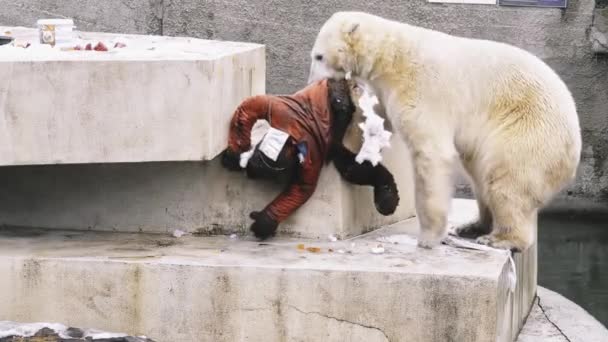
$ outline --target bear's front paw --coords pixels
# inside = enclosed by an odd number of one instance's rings
[[[238,152],[232,151],[230,148],[226,148],[222,153],[221,162],[223,166],[227,169],[231,171],[239,171],[243,169],[239,166],[240,161],[240,155]]]
[[[422,230],[419,235],[418,240],[418,247],[427,249],[431,249],[441,244],[445,238],[445,234],[442,232],[437,232]]]
[[[278,226],[278,222],[270,217],[264,210],[260,212],[252,212],[249,217],[254,220],[250,228],[250,229],[258,239],[263,240],[275,236]]]

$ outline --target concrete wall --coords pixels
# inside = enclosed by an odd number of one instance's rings
[[[205,1],[193,0],[108,0],[103,2],[88,0],[1,0],[0,23],[7,25],[32,25],[38,17],[72,16],[81,29],[90,30],[194,36],[204,38],[257,42],[267,45],[267,91],[271,93],[291,92],[303,86],[306,80],[310,49],[317,31],[322,23],[336,10],[361,10],[458,35],[502,41],[522,47],[540,56],[560,74],[569,86],[577,101],[584,137],[583,161],[577,182],[563,195],[608,200],[608,58],[593,53],[588,35],[594,19],[595,0],[570,0],[567,10],[552,9],[503,7],[495,5],[430,4],[423,0],[371,0],[366,2],[353,0],[336,1],[316,0],[295,1],[261,0]],[[598,0],[598,7],[606,6],[606,1]],[[602,14],[606,12],[596,11],[596,17]]]
[[[251,223],[249,212],[261,210],[281,192],[283,185],[249,180],[243,173],[229,172],[222,168],[218,157],[209,162],[181,162],[57,165],[0,167],[0,226],[21,226],[49,228],[164,233],[178,229],[197,234],[219,234],[246,233]],[[311,198],[279,227],[281,234],[289,236],[326,239],[330,233],[342,238],[352,237],[375,228],[407,219],[414,215],[414,196],[410,163],[394,156],[405,153],[407,147],[395,139],[393,147],[383,162],[394,172],[400,195],[400,205],[392,216],[378,215],[373,204],[373,192],[371,187],[360,187],[346,184],[332,165],[323,170],[316,190]]]

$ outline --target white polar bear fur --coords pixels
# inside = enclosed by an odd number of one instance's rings
[[[480,213],[479,221],[457,229],[458,235],[478,235],[477,242],[499,248],[524,250],[534,243],[538,210],[574,178],[580,158],[581,142],[579,123],[574,101],[567,87],[554,71],[538,58],[523,50],[503,43],[458,37],[360,12],[337,12],[321,27],[311,54],[312,61],[309,81],[327,77],[342,78],[347,74],[370,87],[378,97],[395,132],[399,132],[410,148],[416,179],[416,208],[420,224],[419,246],[429,248],[435,246],[445,237],[447,230],[447,213],[451,197],[453,170],[459,158],[471,178]]]

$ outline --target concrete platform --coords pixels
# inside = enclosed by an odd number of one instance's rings
[[[161,161],[196,161],[212,159],[225,148],[229,121],[236,106],[247,96],[265,93],[265,49],[263,45],[184,38],[108,34],[80,32],[81,40],[71,45],[97,44],[100,40],[112,49],[115,39],[126,40],[127,47],[104,52],[90,51],[62,51],[60,46],[52,48],[38,44],[37,31],[33,29],[6,27],[0,27],[0,34],[14,36],[19,44],[32,43],[28,49],[0,46],[0,166],[16,165],[138,162]]]
[[[557,293],[542,287],[538,287],[538,295],[535,300],[534,305],[527,319],[525,324],[518,337],[517,342],[601,342],[608,341],[608,329],[599,322],[581,307]]]
[[[418,249],[412,235],[417,229],[416,220],[409,220],[357,238],[335,242],[300,239],[276,239],[262,245],[250,239],[221,236],[201,238],[190,236],[175,238],[161,235],[44,230],[4,229],[0,235],[0,274],[6,275],[0,285],[0,318],[22,322],[57,321],[74,326],[94,326],[99,329],[146,336],[157,341],[378,341],[513,341],[516,331],[512,330],[508,313],[528,310],[531,304],[509,294],[508,274],[510,265],[507,255],[501,252],[470,250],[444,246],[431,250]],[[457,221],[468,219],[472,215],[470,202],[456,201],[452,218]],[[381,243],[385,251],[379,255],[372,252]],[[515,293],[526,282],[519,280]]]

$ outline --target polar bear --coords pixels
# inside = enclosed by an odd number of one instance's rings
[[[457,235],[476,237],[478,242],[492,247],[517,251],[525,250],[534,242],[538,211],[575,177],[581,151],[580,128],[574,100],[568,88],[554,71],[537,57],[517,47],[497,42],[459,37],[390,20],[362,12],[336,12],[324,23],[318,34],[311,53],[310,82],[323,77],[342,78],[352,77],[371,89],[378,97],[393,128],[408,144],[413,162],[416,186],[415,201],[421,228],[418,243],[419,247],[432,248],[442,241],[447,231],[447,214],[451,199],[453,170],[459,159],[470,177],[480,212],[478,221],[456,228]]]

